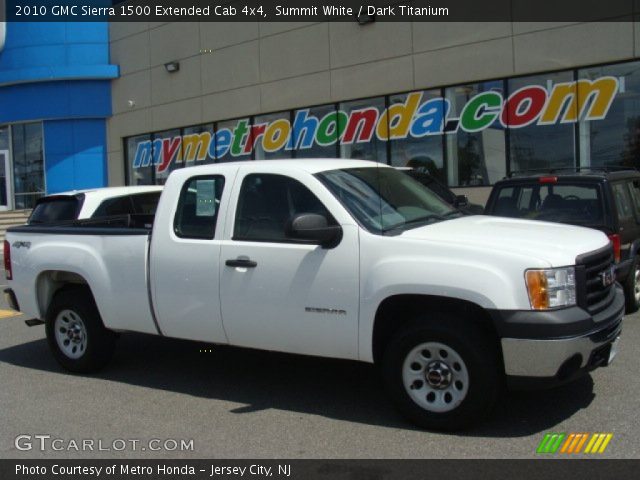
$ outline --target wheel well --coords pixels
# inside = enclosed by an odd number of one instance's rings
[[[454,314],[459,318],[476,323],[498,340],[498,335],[488,313],[479,305],[464,300],[439,296],[419,295],[397,295],[385,299],[379,306],[376,313],[373,334],[373,346],[372,344],[374,362],[378,363],[381,359],[388,341],[392,338],[395,333],[418,315],[434,311]]]
[[[44,318],[51,302],[55,294],[62,289],[74,286],[83,285],[88,288],[88,282],[80,275],[72,272],[64,271],[45,271],[40,274],[36,282],[36,291],[39,313],[40,311],[40,318]]]

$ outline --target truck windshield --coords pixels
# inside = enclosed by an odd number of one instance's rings
[[[460,211],[450,206],[427,188],[409,176],[392,168],[363,167],[357,168],[334,170],[319,173],[315,176],[322,182],[364,228],[373,233],[383,234],[402,231],[438,221],[452,218],[463,215]]]

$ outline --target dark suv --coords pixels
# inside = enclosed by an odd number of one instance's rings
[[[564,223],[594,228],[605,232],[613,244],[616,261],[617,280],[624,286],[627,313],[638,311],[640,303],[640,172],[633,170],[602,170],[588,169],[559,170],[538,174],[515,174],[496,183],[493,188],[485,209],[485,215],[492,215]]]

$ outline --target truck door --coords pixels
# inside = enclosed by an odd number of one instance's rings
[[[227,343],[221,319],[219,297],[219,263],[224,217],[224,210],[219,207],[227,205],[235,170],[227,169],[223,174],[185,176],[185,181],[165,187],[165,194],[173,205],[160,205],[155,221],[150,252],[151,292],[157,321],[162,332],[166,336],[210,342]],[[175,194],[166,190],[175,188]]]
[[[289,170],[262,172],[258,164],[240,168],[234,187],[232,204],[237,208],[230,208],[221,255],[221,301],[224,326],[231,344],[272,350],[345,358],[357,358],[359,286],[358,228],[334,198],[311,175],[293,173]],[[286,231],[287,224],[295,214],[315,213],[337,221],[344,231],[340,244],[332,248],[324,248],[319,245],[301,243],[288,237]]]

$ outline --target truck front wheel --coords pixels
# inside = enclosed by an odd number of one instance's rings
[[[55,359],[66,369],[73,372],[88,373],[97,371],[106,365],[112,356],[115,346],[116,334],[104,327],[91,293],[88,288],[75,287],[64,289],[58,292],[53,299],[47,312],[45,322],[47,339]]]
[[[502,376],[496,342],[489,334],[470,322],[442,314],[436,314],[418,320],[397,332],[390,341],[384,353],[382,368],[385,384],[394,402],[404,416],[419,426],[430,429],[452,430],[466,427],[485,416],[493,406],[500,392]]]

